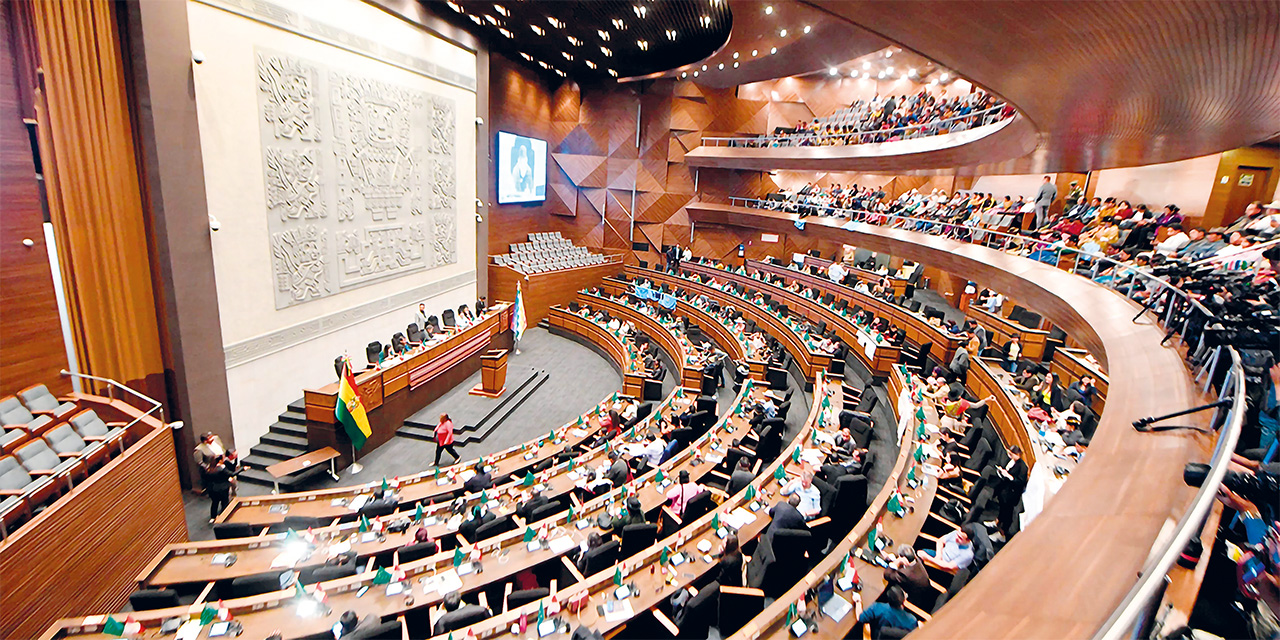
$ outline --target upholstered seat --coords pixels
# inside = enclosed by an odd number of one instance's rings
[[[57,417],[68,415],[77,408],[75,404],[70,402],[61,402],[52,394],[44,384],[37,384],[22,391],[17,395],[32,413],[48,412]]]

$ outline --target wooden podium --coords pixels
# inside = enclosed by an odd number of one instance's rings
[[[500,397],[505,391],[505,384],[506,378],[508,349],[491,350],[481,356],[481,384],[471,389],[470,394],[494,398]]]

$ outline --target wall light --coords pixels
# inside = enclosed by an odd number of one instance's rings
[[[807,34],[811,32],[811,26],[807,25],[806,25],[803,30],[804,33]]]
[[[773,12],[773,7],[771,6],[766,6],[764,11],[766,15],[771,15]]]

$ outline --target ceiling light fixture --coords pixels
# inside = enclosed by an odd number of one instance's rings
[[[776,47],[772,47],[770,51],[770,53],[771,55],[776,54],[777,50],[777,48]]]
[[[509,17],[509,12],[506,8],[499,4],[495,4],[494,9],[501,15],[505,17]]]
[[[851,70],[850,77],[853,78],[857,78],[859,74],[857,70],[853,70],[852,72]]]
[[[572,45],[576,46],[580,46],[583,42],[577,38],[573,36],[568,36],[567,39]]]
[[[868,70],[871,68],[871,64],[868,62],[864,62],[862,66],[863,70]]]
[[[673,29],[666,30],[666,35],[670,41],[675,41],[677,37],[677,32]]]
[[[949,74],[947,73],[943,73],[940,78],[941,82],[945,82],[949,80]]]
[[[638,40],[637,45],[641,51],[647,51],[649,47],[647,40]]]
[[[739,54],[738,52],[734,52],[732,56],[735,60],[739,58]]]
[[[695,71],[693,75],[694,75],[695,78],[698,77],[700,72],[699,71]]]
[[[764,11],[766,15],[771,15],[773,12],[773,7],[771,6],[766,6]]]
[[[491,15],[485,14],[484,16],[485,20],[489,21],[493,25],[497,26],[498,24],[497,20],[493,17]]]
[[[807,25],[806,25],[803,30],[804,33],[807,34],[811,32],[811,26]]]
[[[839,73],[837,68],[833,67],[831,67],[828,72],[830,76],[835,76]]]
[[[621,30],[625,29],[625,25],[622,19],[613,19],[611,22],[616,29]]]
[[[711,23],[711,19],[708,15],[703,15],[700,19],[700,21],[704,27],[709,27]]]
[[[540,36],[545,36],[545,30],[540,27],[536,25],[530,25],[531,30],[536,34]]]
[[[451,0],[447,0],[447,5],[456,12],[461,13],[465,13],[464,9],[459,5]]]
[[[721,63],[718,66],[719,71],[724,69],[724,65],[725,64]]]
[[[607,48],[602,46],[603,47],[600,47],[601,52],[607,57],[611,57],[613,55],[612,54],[611,50]]]
[[[565,72],[559,69],[555,69],[555,71],[559,76],[563,77],[567,77]]]
[[[550,16],[547,18],[549,23],[556,28],[563,29],[566,23]]]
[[[787,35],[787,31],[786,29],[782,29],[779,33],[781,38],[782,36],[784,39]]]
[[[468,17],[474,22],[478,25],[483,25],[483,21],[479,16],[475,15],[469,15]]]
[[[593,62],[589,60],[585,60],[584,62],[589,68],[593,70],[597,68],[597,65]]]
[[[754,57],[758,56],[758,50],[754,50],[754,48],[751,53],[752,57]]]
[[[701,68],[702,71],[706,71],[708,69],[707,65],[703,64]]]
[[[682,72],[681,77],[683,79],[688,77],[688,73],[686,72]]]
[[[911,68],[913,69],[909,69],[908,75],[912,77],[916,77],[918,73],[917,69]]]
[[[610,34],[607,32],[602,30],[598,30],[597,33],[602,40],[606,42],[610,40]]]
[[[567,52],[562,52],[562,56],[567,60],[571,61],[574,59],[572,55]]]
[[[532,56],[524,52],[520,52],[521,56],[528,61],[532,62],[533,60]]]
[[[611,76],[616,77],[618,77],[618,72],[612,69],[609,69],[608,72]]]
[[[634,5],[633,9],[638,18],[645,18],[647,14],[647,7],[639,5]]]
[[[739,62],[734,62],[733,64],[733,68],[738,68],[740,64]]]
[[[885,57],[887,58],[891,58],[893,54],[894,53],[892,49],[891,49],[887,51]]]
[[[508,38],[514,38],[513,34],[507,29],[502,27],[499,27],[498,31]]]
[[[889,74],[893,74],[894,73],[894,69],[892,66],[888,66],[885,71]]]

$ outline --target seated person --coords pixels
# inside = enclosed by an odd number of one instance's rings
[[[589,534],[584,547],[582,547],[577,559],[575,565],[579,572],[585,572],[587,564],[587,554],[592,550],[601,546],[605,543],[604,537],[599,533],[594,531]]]
[[[363,505],[362,510],[369,510],[381,507],[393,507],[399,504],[398,496],[391,490],[385,491],[380,487],[374,490],[372,498]]]
[[[802,472],[800,478],[789,481],[780,492],[784,496],[798,495],[800,499],[800,503],[797,508],[806,521],[817,517],[821,511],[821,495],[819,489],[813,485],[814,472],[806,468]]]
[[[891,554],[888,559],[889,565],[884,571],[884,578],[887,585],[900,587],[909,592],[930,588],[930,579],[925,567],[919,560],[913,548],[908,545],[901,545],[895,554]]]
[[[927,549],[922,551],[919,557],[926,563],[952,573],[965,568],[973,561],[974,553],[971,541],[964,530],[955,530],[937,539],[936,549]]]
[[[445,595],[442,603],[444,613],[435,623],[432,631],[436,635],[444,635],[464,625],[460,624],[467,621],[473,617],[482,614],[485,618],[489,615],[488,611],[478,605],[462,605],[461,594],[457,591],[453,591]]]
[[[707,582],[716,581],[722,586],[742,587],[743,583],[743,563],[744,559],[736,534],[730,532],[725,538],[719,550],[713,556],[719,560],[716,565],[704,578]]]
[[[542,491],[535,491],[528,499],[518,505],[515,513],[520,518],[527,521],[531,517],[532,513],[541,507],[551,503],[550,499],[546,497]]]
[[[624,508],[615,516],[609,520],[607,528],[616,536],[621,536],[623,532],[623,527],[633,524],[644,524],[647,522],[642,505],[639,500],[635,495],[631,495],[627,500]]]
[[[630,455],[636,458],[641,458],[645,460],[652,466],[656,466],[661,463],[667,444],[660,434],[655,436],[650,440],[624,445],[624,450]]]
[[[480,461],[474,467],[475,474],[464,483],[463,487],[464,493],[476,493],[490,488],[494,485],[490,474],[486,471],[484,462]]]
[[[854,594],[858,628],[865,624],[870,626],[871,638],[879,638],[883,629],[888,628],[904,629],[908,631],[913,630],[918,626],[918,621],[912,614],[905,610],[906,595],[900,587],[890,586],[880,600],[870,605],[864,610],[861,605],[861,599],[858,594]],[[861,637],[862,633],[855,630],[854,636]]]
[[[495,513],[489,512],[479,505],[474,505],[471,510],[468,518],[459,525],[458,532],[461,535],[468,541],[474,543],[476,540],[475,535],[477,530],[484,524],[496,519]]]
[[[432,539],[426,527],[420,526],[414,531],[413,539],[405,544],[406,547],[418,544],[433,544],[437,553],[439,550],[439,545],[436,541]]]
[[[607,479],[615,488],[624,484],[630,480],[631,476],[630,468],[619,452],[615,450],[611,450],[608,454],[610,465],[606,474]]]
[[[750,484],[754,477],[751,471],[751,463],[749,459],[745,457],[738,458],[736,467],[731,473],[727,486],[726,492],[731,496],[745,489]]]
[[[787,500],[776,504],[769,510],[771,521],[765,533],[770,533],[784,529],[807,531],[808,529],[805,518],[799,511],[800,498],[799,494],[791,494]]]
[[[667,502],[676,517],[682,517],[689,501],[696,496],[704,491],[703,487],[692,481],[688,470],[681,470],[678,477],[679,479],[676,485],[667,491],[666,496]]]

